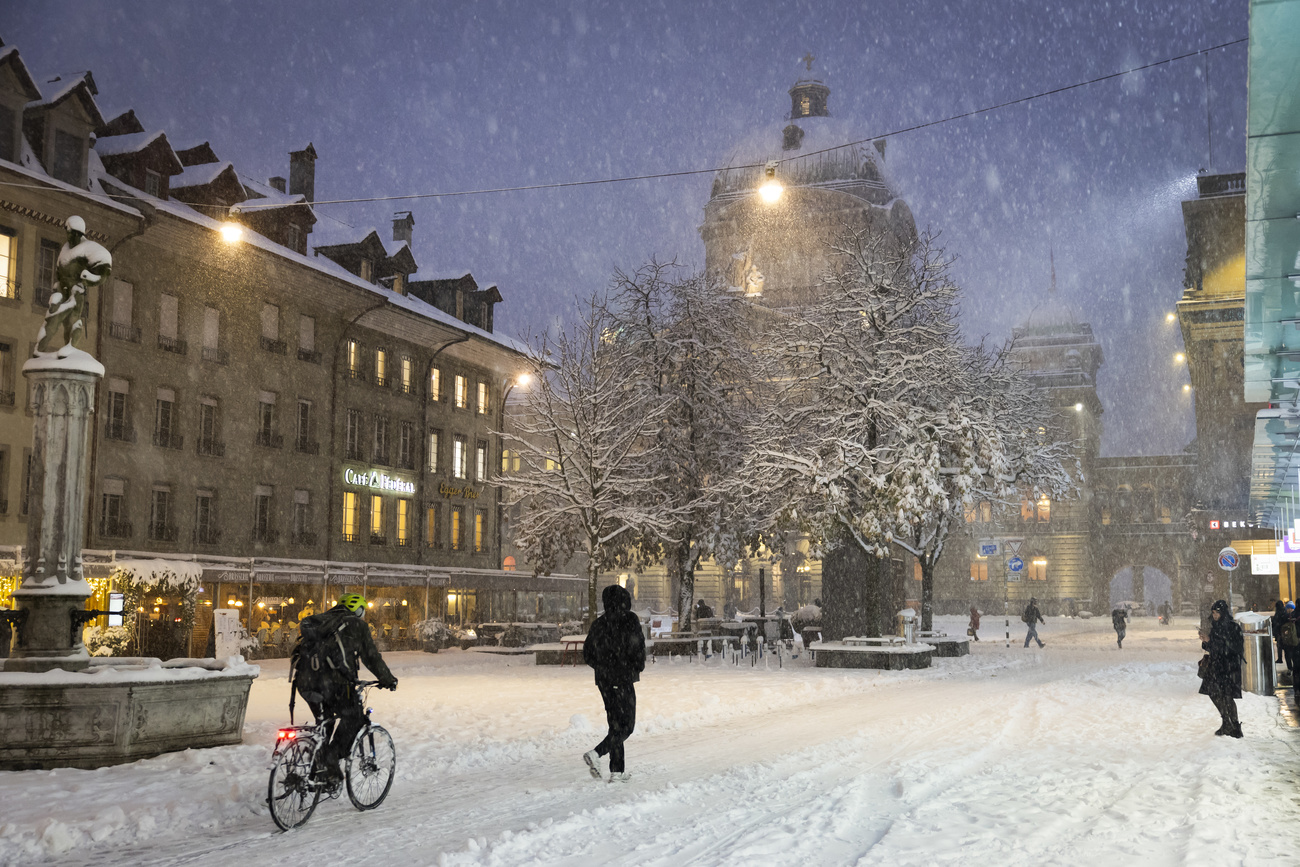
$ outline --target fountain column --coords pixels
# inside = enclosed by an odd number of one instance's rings
[[[18,611],[23,612],[17,647],[4,669],[11,671],[79,670],[89,666],[89,657],[80,637],[80,622],[74,623],[73,612],[82,611],[92,591],[84,576],[82,558],[87,495],[89,439],[96,388],[105,371],[98,361],[81,350],[69,349],[56,355],[41,355],[28,360],[22,371],[30,382],[30,406],[34,421],[29,518],[21,585],[13,594]]]

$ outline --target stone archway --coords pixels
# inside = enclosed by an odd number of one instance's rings
[[[1161,605],[1167,602],[1172,606],[1173,602],[1173,581],[1166,573],[1156,567],[1138,564],[1134,566],[1125,566],[1114,573],[1109,583],[1109,606],[1112,610],[1120,601],[1135,601],[1154,606],[1158,610]]]

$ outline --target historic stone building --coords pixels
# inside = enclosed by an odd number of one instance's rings
[[[391,232],[323,233],[314,210],[316,150],[310,145],[290,153],[289,178],[247,179],[204,142],[179,148],[128,112],[105,120],[96,106],[93,78],[37,83],[11,46],[0,53],[0,108],[0,169],[0,263],[6,269],[0,320],[0,547],[10,582],[25,538],[23,459],[32,439],[20,371],[40,325],[66,218],[78,213],[115,258],[111,285],[93,295],[89,347],[107,369],[97,400],[87,527],[88,570],[108,607],[116,563],[157,559],[202,564],[202,599],[161,592],[136,613],[158,632],[172,632],[177,613],[195,608],[193,635],[202,637],[212,607],[239,607],[253,633],[262,624],[288,641],[278,627],[350,589],[364,588],[376,603],[375,622],[390,641],[426,615],[472,616],[478,607],[505,616],[516,592],[568,591],[562,579],[538,579],[502,570],[497,471],[503,395],[521,367],[523,346],[492,332],[496,287],[479,288],[468,272],[423,280],[411,248],[414,216],[394,214]]]

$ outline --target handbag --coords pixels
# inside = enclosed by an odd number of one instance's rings
[[[1198,664],[1197,674],[1200,679],[1204,680],[1211,677],[1210,656],[1207,652],[1201,659]]]
[[[975,634],[975,630],[971,627],[968,627],[966,635],[967,634],[968,636],[972,636]]]

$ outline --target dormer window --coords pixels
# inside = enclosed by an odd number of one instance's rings
[[[286,246],[295,251],[300,251],[301,232],[300,228],[297,224],[291,223],[286,227]]]
[[[53,168],[53,174],[56,179],[75,186],[81,186],[84,151],[84,140],[78,136],[56,129]]]
[[[360,262],[359,273],[360,278],[367,282],[372,282],[373,268],[373,261],[364,257]]]
[[[144,191],[149,195],[156,197],[161,197],[161,174],[152,170],[146,169]]]
[[[398,273],[393,276],[392,287],[393,291],[398,294],[404,294],[404,274]]]

